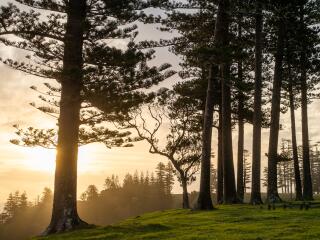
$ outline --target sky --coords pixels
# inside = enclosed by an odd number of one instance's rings
[[[31,126],[41,128],[56,126],[55,120],[32,107],[29,103],[37,101],[38,94],[29,87],[33,85],[38,86],[49,80],[40,79],[17,71],[0,64],[0,208],[10,193],[17,190],[21,192],[26,191],[30,201],[34,201],[46,186],[53,189],[55,158],[55,151],[39,148],[27,148],[14,145],[9,142],[15,137],[13,125],[17,124],[22,127]],[[148,145],[142,141],[131,148],[120,148],[108,149],[102,144],[93,144],[79,148],[79,163],[78,194],[84,191],[89,184],[95,184],[101,191],[105,178],[113,174],[117,174],[121,180],[127,172],[134,173],[135,170],[153,172],[159,161],[168,162],[164,157],[148,154]],[[320,119],[319,106],[320,102],[316,101],[309,106],[309,122],[310,138],[314,143],[320,140],[319,135],[320,125],[318,124]],[[177,69],[179,59],[166,50],[158,50],[154,64],[169,62]],[[141,29],[140,38],[157,40],[161,37],[169,37],[158,34],[151,26]],[[281,122],[285,128],[280,133],[280,138],[290,138],[290,123],[289,114],[281,115]],[[264,129],[262,133],[262,166],[266,166],[266,159],[264,155],[268,146],[268,130]],[[252,126],[246,124],[245,131],[245,148],[251,151],[252,139]],[[19,57],[17,51],[0,45],[0,55],[13,58]],[[297,110],[297,131],[298,143],[301,143],[301,133],[300,110]],[[233,134],[234,154],[234,162],[236,168],[236,155],[237,133],[236,128]],[[169,86],[180,80],[176,75],[162,85]],[[213,151],[216,151],[217,135],[214,130],[213,137]],[[196,191],[198,187],[198,180],[189,188]],[[178,182],[173,189],[175,193],[181,192]],[[164,138],[164,134],[159,137]],[[167,130],[163,129],[163,133]]]

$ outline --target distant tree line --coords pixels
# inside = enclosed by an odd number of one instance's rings
[[[118,177],[113,175],[105,180],[104,188],[99,192],[97,188],[93,185],[88,186],[87,190],[81,195],[81,201],[79,205],[82,210],[81,213],[86,217],[85,219],[100,225],[113,223],[125,218],[139,215],[146,212],[162,210],[173,208],[176,204],[177,199],[174,199],[172,193],[174,182],[173,168],[170,164],[166,165],[160,162],[157,166],[155,173],[141,172],[136,171],[134,174],[126,174],[121,184]]]
[[[173,168],[170,163],[166,164],[160,162],[157,166],[155,172],[140,172],[136,171],[132,174],[126,174],[121,183],[117,175],[106,177],[103,188],[100,192],[95,185],[89,185],[85,192],[80,195],[79,207],[79,211],[86,221],[99,225],[112,224],[129,217],[136,216],[147,212],[163,210],[178,207],[181,200],[180,195],[173,195],[172,191],[175,180]],[[17,192],[9,194],[3,210],[0,216],[0,239],[15,240],[27,239],[39,233],[45,226],[49,222],[53,199],[53,193],[49,188],[45,188],[40,197],[31,202],[26,193],[21,193]]]
[[[2,211],[0,215],[0,239],[17,240],[27,239],[38,234],[48,223],[49,221],[52,208],[53,196],[53,192],[49,188],[45,188],[42,193],[40,197],[35,200],[31,202],[28,198],[26,193],[20,193],[17,191],[14,193],[10,193]]]
[[[296,185],[294,170],[294,163],[292,151],[292,144],[291,140],[282,139],[280,152],[279,155],[278,168],[277,172],[278,178],[278,183],[277,185],[280,193],[289,194],[291,199],[295,199],[294,195],[295,193]],[[310,159],[312,182],[313,194],[319,194],[320,184],[320,153],[318,148],[318,144],[314,144],[310,150]],[[303,153],[302,146],[298,146],[297,149],[298,160],[299,166],[299,170],[302,171],[303,169]],[[265,167],[264,172],[263,182],[263,186],[267,187],[267,167]]]

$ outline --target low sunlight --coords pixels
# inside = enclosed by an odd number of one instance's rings
[[[39,147],[35,147],[37,148],[27,148],[23,151],[26,157],[25,158],[23,162],[23,164],[27,169],[35,171],[40,171],[53,173],[55,169],[55,163],[56,151],[52,149],[47,149]],[[90,168],[90,163],[92,159],[94,148],[88,146],[79,149],[78,160],[78,169],[79,173],[87,172]],[[91,155],[91,160],[90,158]]]
[[[38,171],[53,172],[55,168],[55,150],[51,150],[39,147],[35,147],[37,148],[27,148],[24,150],[26,158],[23,162],[26,168],[30,169],[31,170]]]

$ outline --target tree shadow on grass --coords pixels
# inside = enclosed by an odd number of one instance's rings
[[[130,232],[135,233],[144,233],[153,232],[166,231],[171,229],[171,228],[162,224],[152,224],[154,223],[148,224],[134,224],[134,223],[129,225],[123,226],[109,226],[102,228],[106,231],[115,232],[121,232],[126,233]]]
[[[140,237],[149,235],[150,234],[156,234],[160,232],[170,230],[171,228],[167,226],[160,224],[134,224],[134,223],[129,225],[123,226],[108,226],[101,228],[97,229],[97,231],[92,235],[84,234],[82,235],[83,239],[93,240],[96,239],[102,240],[107,240],[111,239],[114,240],[127,239],[128,236],[133,237],[137,236],[136,237],[140,239]]]

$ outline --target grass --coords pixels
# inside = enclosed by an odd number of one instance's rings
[[[265,206],[263,208],[245,205],[238,205],[236,206],[219,206],[217,210],[211,211],[171,210],[151,213],[126,220],[118,224],[109,226],[76,231],[68,233],[35,239],[37,240],[118,240],[116,239],[131,240],[150,239],[159,240],[163,239],[168,240],[172,239],[191,240],[203,240],[207,239],[214,240],[253,240],[282,239],[293,240],[298,239],[309,240],[311,239],[320,240],[320,208],[316,208],[307,210],[277,208],[276,210],[268,210]]]

